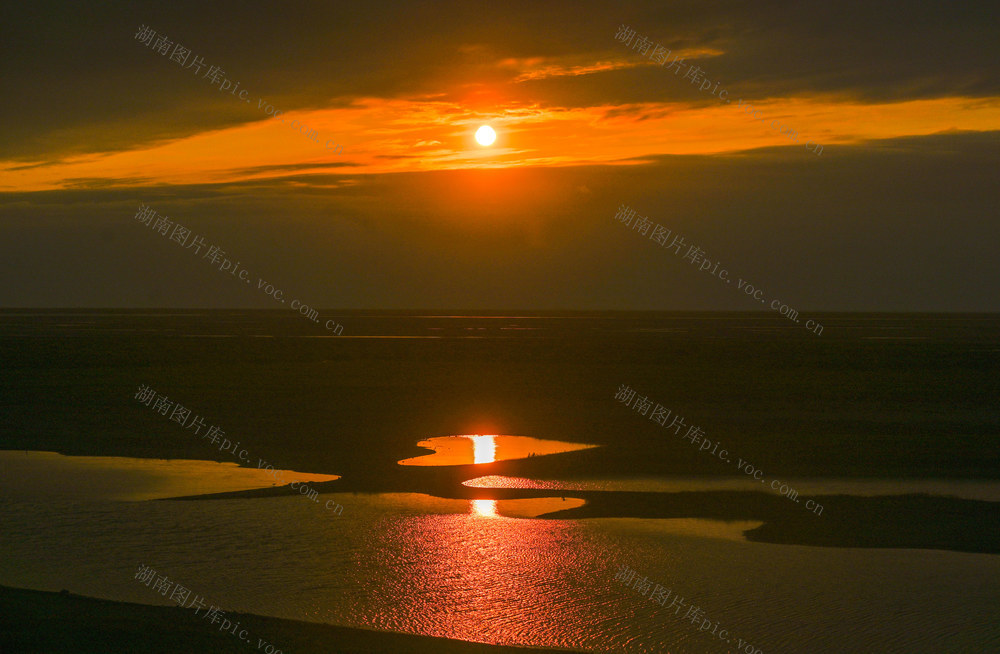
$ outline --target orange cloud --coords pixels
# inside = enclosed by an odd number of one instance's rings
[[[71,188],[86,180],[88,185],[129,187],[150,184],[192,184],[229,182],[312,173],[378,173],[470,168],[599,164],[634,164],[652,155],[725,153],[767,146],[801,146],[803,158],[815,156],[804,148],[807,140],[827,146],[868,140],[930,134],[952,130],[983,131],[1000,130],[1000,99],[947,98],[880,104],[863,104],[853,100],[830,98],[777,98],[753,104],[762,120],[756,120],[733,103],[726,104],[706,94],[710,104],[656,103],[559,108],[512,104],[477,110],[448,101],[368,98],[345,107],[285,113],[284,121],[269,119],[202,133],[129,151],[80,156],[47,165],[28,166],[14,161],[0,163],[4,191],[30,191]],[[472,141],[477,126],[489,123],[499,135],[493,147],[481,148]],[[319,132],[320,145],[289,126],[296,119]],[[337,156],[321,145],[329,138],[345,145],[343,155]],[[778,130],[795,130],[800,142],[796,144]]]

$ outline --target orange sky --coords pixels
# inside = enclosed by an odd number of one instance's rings
[[[0,291],[0,302],[69,305],[271,306],[200,278],[203,271],[127,223],[141,200],[262,271],[266,263],[314,292],[310,305],[403,308],[747,308],[743,299],[674,267],[664,279],[651,274],[667,264],[627,231],[608,233],[616,207],[626,203],[763,284],[769,281],[799,308],[990,308],[1000,299],[988,249],[999,237],[993,220],[1000,112],[1000,73],[990,6],[792,3],[779,12],[732,0],[523,3],[517,6],[473,2],[395,3],[375,0],[364,4],[315,3],[300,12],[205,5],[194,17],[185,7],[141,2],[105,12],[69,5],[50,15],[34,5],[11,5],[9,23],[31,27],[2,41],[0,80],[5,99],[0,169],[0,269],[23,281]],[[135,38],[142,25],[187,48],[248,95],[244,100]],[[683,61],[681,75],[616,37],[624,24]],[[473,135],[485,123],[498,132],[493,146],[478,146]],[[713,86],[704,92],[685,78],[694,66]],[[161,274],[167,268],[188,281],[173,288]],[[318,132],[318,143],[291,126],[294,120]],[[753,106],[759,121],[737,106],[740,99]],[[260,104],[283,113],[270,119]],[[728,104],[712,91],[726,89]]]
[[[865,103],[844,94],[832,93],[746,99],[764,120],[756,120],[737,106],[740,88],[729,88],[729,105],[706,91],[694,91],[690,81],[631,52],[614,58],[584,62],[579,57],[504,58],[486,62],[489,68],[507,75],[493,85],[473,79],[462,80],[440,96],[464,97],[466,101],[423,97],[358,97],[324,107],[281,110],[280,118],[270,118],[251,101],[244,107],[234,95],[229,109],[242,112],[230,127],[197,129],[176,138],[139,141],[126,150],[93,148],[86,154],[72,155],[26,167],[23,160],[0,160],[3,191],[34,191],[75,188],[83,183],[103,187],[236,182],[281,175],[273,167],[288,166],[290,176],[305,164],[314,172],[365,174],[508,166],[562,166],[593,163],[628,165],[647,156],[728,153],[762,147],[798,145],[804,154],[814,155],[805,143],[820,144],[829,157],[829,147],[873,140],[951,132],[1000,130],[1000,97],[979,98],[957,96]],[[687,100],[625,103],[564,107],[518,99],[525,83],[562,78],[579,78],[638,68],[651,69],[651,80],[670,91],[689,93]],[[724,51],[704,47],[679,50],[675,53],[707,66]],[[495,127],[499,137],[491,147],[478,146],[472,135],[483,123]],[[181,70],[142,51],[162,75],[182,75]],[[292,126],[296,120],[318,132],[319,142],[312,141]],[[218,92],[206,82],[198,89],[207,96]],[[323,144],[342,144],[342,154],[335,154]],[[100,129],[88,132],[88,139],[99,141]],[[784,134],[790,130],[799,136],[797,143]],[[271,166],[268,172],[246,170]]]

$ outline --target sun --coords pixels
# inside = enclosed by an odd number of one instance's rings
[[[478,143],[483,146],[488,146],[495,142],[496,137],[496,133],[493,128],[487,125],[483,125],[476,131],[475,138]]]

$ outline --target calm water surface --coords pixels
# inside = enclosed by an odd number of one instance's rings
[[[730,647],[614,580],[620,565],[627,565],[701,608],[707,617],[765,652],[980,651],[986,642],[1000,646],[1000,558],[993,556],[917,550],[859,550],[745,543],[739,533],[757,524],[682,520],[603,519],[567,521],[510,517],[504,513],[531,515],[569,505],[556,497],[528,504],[437,499],[421,494],[326,494],[346,508],[340,517],[296,497],[184,502],[14,498],[6,481],[2,503],[0,584],[60,591],[149,604],[170,603],[132,578],[140,562],[227,609],[295,619],[506,644],[568,647],[600,652],[715,652]]]

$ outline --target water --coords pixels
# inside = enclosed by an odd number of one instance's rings
[[[727,490],[760,491],[760,485],[751,477],[702,478],[680,477],[606,478],[551,480],[496,476],[485,476],[464,481],[463,485],[474,488],[512,488],[568,491],[579,490],[651,492],[682,492]],[[1000,502],[1000,482],[991,480],[909,479],[789,479],[784,481],[803,494],[818,495],[836,494],[866,497],[919,494]]]
[[[479,514],[465,500],[438,500],[417,494],[327,495],[348,509],[335,519],[319,506],[289,498],[196,502],[46,503],[2,502],[4,522],[0,584],[71,592],[148,604],[170,603],[133,579],[140,562],[227,609],[317,622],[443,636],[493,643],[564,647],[594,651],[673,652],[721,651],[719,642],[613,579],[621,565],[628,565],[703,609],[708,618],[767,652],[836,651],[960,651],[1000,643],[996,618],[1000,562],[995,556],[920,550],[861,550],[764,545],[736,540],[737,529],[677,525],[672,521],[622,519],[558,521],[507,518]]]
[[[400,465],[434,466],[451,465],[464,465],[527,458],[580,450],[599,446],[548,440],[529,437],[504,435],[456,435],[422,440],[416,445],[432,450],[433,454],[401,460]]]
[[[122,457],[95,457],[89,456],[69,457],[52,452],[0,451],[0,489],[6,499],[17,500],[50,501],[149,500],[267,488],[278,485],[277,478],[283,483],[302,483],[334,481],[340,476],[238,466],[234,463],[186,460],[141,459]]]
[[[995,555],[935,549],[817,547],[747,541],[743,534],[762,521],[710,519],[695,501],[683,519],[620,517],[567,519],[558,512],[581,506],[585,492],[700,493],[760,487],[612,398],[625,383],[700,427],[714,440],[805,494],[856,497],[920,493],[997,502],[1000,322],[995,316],[815,316],[826,328],[819,338],[785,320],[746,314],[583,314],[448,316],[325,311],[345,326],[345,337],[328,338],[299,316],[274,312],[180,312],[22,311],[0,313],[0,447],[23,457],[24,449],[165,461],[180,471],[164,486],[147,470],[80,481],[97,495],[41,492],[70,482],[66,467],[41,470],[1,486],[0,584],[152,604],[170,601],[133,580],[139,564],[148,565],[228,610],[342,625],[445,636],[491,643],[562,647],[599,652],[735,652],[736,643],[722,642],[614,579],[623,564],[678,594],[716,624],[765,652],[1000,651],[1000,559]],[[189,491],[198,479],[204,492],[270,484],[265,479],[228,486],[232,459],[132,398],[143,383],[192,409],[252,453],[281,469],[341,477],[321,486],[320,503],[293,496],[196,501],[144,500]],[[551,453],[468,441],[445,466],[398,464],[405,459],[438,457],[419,445],[455,434],[515,434],[543,441],[598,446]],[[832,507],[818,517],[782,498],[775,519],[837,520]],[[485,499],[493,486],[543,489],[530,499]],[[946,528],[943,515],[925,514],[912,526],[932,534]],[[856,527],[870,532],[892,516],[870,515]],[[991,523],[962,530],[988,539]],[[340,516],[322,508],[327,499],[344,506]]]

